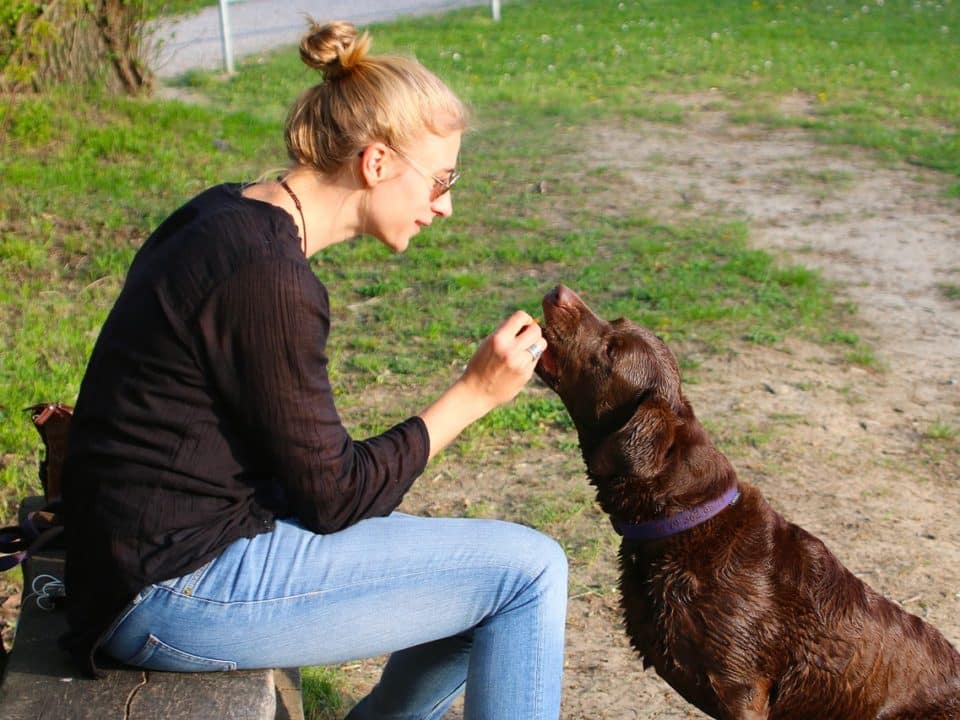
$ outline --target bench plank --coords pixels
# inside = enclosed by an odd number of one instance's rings
[[[30,595],[32,579],[43,574],[63,578],[63,551],[39,552],[25,564],[23,599],[14,642],[0,690],[0,717],[10,720],[166,720],[172,718],[220,718],[234,720],[274,720],[277,704],[273,670],[259,670],[207,673],[168,673],[148,671],[118,665],[107,668],[105,678],[93,680],[76,671],[69,656],[57,646],[57,640],[67,629],[65,614],[62,610],[43,610]]]

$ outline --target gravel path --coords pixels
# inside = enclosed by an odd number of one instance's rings
[[[450,9],[485,4],[484,0],[347,0],[248,0],[229,3],[228,12],[234,59],[280,46],[298,42],[306,26],[306,15],[321,20],[343,19],[360,25],[391,20],[399,17],[437,13]],[[153,47],[153,69],[160,78],[172,78],[192,69],[216,69],[224,67],[219,7],[214,5],[194,14],[160,19],[148,28],[148,36]]]

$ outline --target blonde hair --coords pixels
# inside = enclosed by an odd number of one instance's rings
[[[468,121],[466,107],[444,83],[415,59],[398,56],[370,56],[371,39],[368,33],[358,34],[354,24],[342,21],[319,24],[310,19],[310,28],[300,43],[300,55],[305,64],[321,73],[323,80],[303,93],[290,110],[285,127],[285,141],[290,161],[328,173],[335,173],[369,144],[379,141],[401,149],[408,147],[415,137],[425,131],[442,136],[465,129]]]

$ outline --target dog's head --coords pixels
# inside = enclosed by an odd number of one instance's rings
[[[622,318],[609,322],[599,318],[572,290],[560,285],[543,298],[544,336],[550,344],[535,368],[540,378],[560,396],[576,427],[588,469],[592,476],[617,475],[652,476],[661,471],[679,425],[689,409],[681,391],[680,374],[676,360],[663,341],[650,331]]]

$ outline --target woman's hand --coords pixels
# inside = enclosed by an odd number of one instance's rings
[[[466,369],[461,381],[481,398],[490,404],[490,410],[513,399],[532,376],[537,360],[546,347],[540,327],[530,315],[522,311],[517,311],[481,343]]]
[[[518,310],[481,343],[460,379],[421,415],[430,436],[430,458],[450,443],[464,428],[496,407],[513,399],[530,379],[537,361],[547,344],[536,321],[527,313]]]

